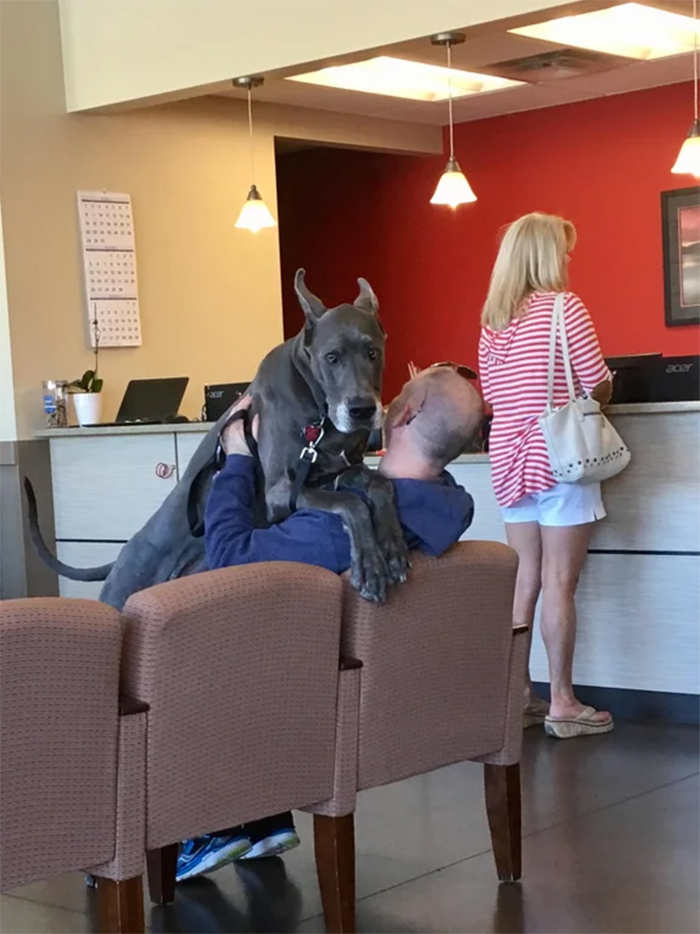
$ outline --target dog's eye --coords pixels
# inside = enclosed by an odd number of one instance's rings
[[[379,352],[378,350],[374,348],[370,348],[368,351],[368,356],[371,361],[377,360],[379,356]]]
[[[326,360],[329,364],[334,365],[338,363],[339,359],[338,354],[334,352],[330,352],[325,355]]]

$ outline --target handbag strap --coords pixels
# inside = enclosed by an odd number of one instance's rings
[[[554,303],[550,333],[547,396],[547,407],[550,412],[554,404],[553,396],[556,356],[557,331],[559,331],[566,379],[570,401],[575,401],[576,395],[567,338],[564,310],[565,293],[558,293]]]

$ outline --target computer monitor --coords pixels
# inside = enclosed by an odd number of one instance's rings
[[[204,420],[208,422],[216,422],[241,395],[246,392],[250,384],[249,382],[241,382],[237,383],[205,385]]]
[[[655,384],[658,378],[662,357],[661,353],[646,353],[606,358],[606,362],[613,374],[613,387],[612,404],[618,404],[652,402],[655,398]]]

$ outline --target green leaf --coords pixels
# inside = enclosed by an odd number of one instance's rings
[[[95,393],[101,392],[103,385],[103,379],[99,378],[93,380],[91,391]]]

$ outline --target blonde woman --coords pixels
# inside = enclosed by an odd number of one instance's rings
[[[546,407],[550,327],[556,294],[565,292],[564,313],[571,359],[577,393],[588,393],[602,403],[609,401],[612,385],[610,372],[602,356],[592,321],[580,298],[566,290],[568,257],[576,242],[574,225],[558,217],[534,212],[515,221],[505,232],[495,263],[482,316],[482,331],[479,348],[480,378],[485,399],[492,404],[493,416],[489,442],[493,487],[503,515],[509,544],[519,553],[519,564],[514,607],[514,622],[532,627],[537,599],[542,590],[541,630],[548,657],[551,688],[551,707],[535,696],[529,676],[525,688],[525,726],[544,722],[548,734],[563,738],[610,731],[614,727],[610,713],[584,706],[574,695],[572,676],[576,623],[574,596],[594,523],[605,516],[599,484],[557,484],[551,471],[545,441],[537,420]],[[560,346],[555,360],[554,405],[569,401]]]

